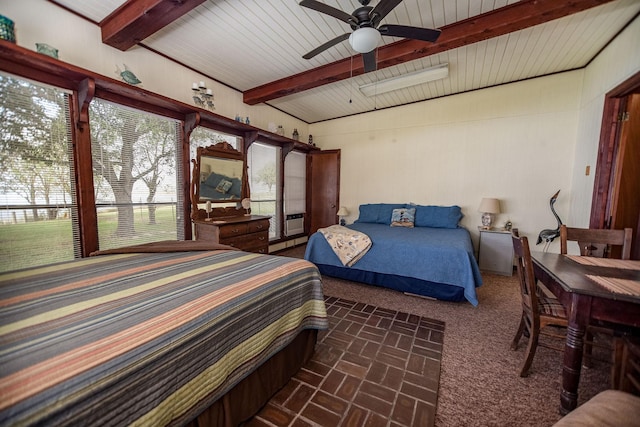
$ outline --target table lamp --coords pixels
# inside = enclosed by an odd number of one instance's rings
[[[349,215],[349,212],[346,207],[342,206],[338,209],[337,216],[341,217],[340,218],[340,225],[343,226],[346,224],[346,223],[343,217]]]
[[[479,212],[482,212],[482,229],[488,230],[492,228],[492,224],[495,214],[500,214],[500,204],[498,199],[494,198],[483,198],[480,205],[478,209]]]

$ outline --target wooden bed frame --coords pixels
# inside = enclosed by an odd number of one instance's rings
[[[310,359],[313,354],[317,338],[317,330],[304,330],[286,347],[273,356],[257,369],[235,386],[225,395],[203,411],[186,426],[193,427],[226,427],[237,426],[247,421],[257,414],[261,409]]]

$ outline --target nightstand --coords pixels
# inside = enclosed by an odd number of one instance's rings
[[[479,266],[481,270],[502,275],[511,276],[513,273],[513,257],[514,257],[512,240],[510,231],[499,229],[492,229],[486,230],[479,227],[480,236],[479,251]]]

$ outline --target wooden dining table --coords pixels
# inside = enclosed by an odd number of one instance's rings
[[[532,258],[536,279],[545,285],[559,300],[567,312],[568,324],[564,353],[562,377],[562,389],[560,399],[560,412],[564,415],[577,407],[578,389],[582,365],[584,338],[587,326],[595,324],[608,327],[626,333],[637,333],[640,329],[640,261],[628,261],[587,257],[541,252],[532,252]]]

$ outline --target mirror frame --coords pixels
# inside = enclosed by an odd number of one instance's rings
[[[246,160],[243,154],[228,143],[224,141],[207,147],[197,147],[196,159],[192,159],[193,167],[191,183],[192,219],[201,219],[208,216],[205,209],[200,209],[198,205],[208,202],[215,204],[234,204],[233,210],[237,209],[236,207],[244,198],[248,197]],[[241,195],[237,198],[224,199],[216,200],[212,199],[200,200],[201,171],[202,157],[215,159],[240,161],[242,170],[241,179]],[[227,209],[220,209],[216,208],[215,211],[221,211],[226,212]],[[215,214],[213,216],[220,216]]]

